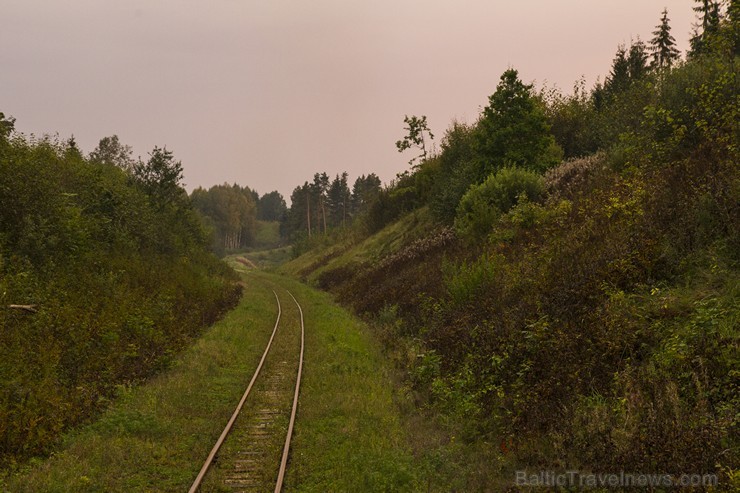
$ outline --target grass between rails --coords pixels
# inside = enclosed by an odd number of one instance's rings
[[[269,271],[275,271],[278,267],[287,262],[292,258],[291,246],[282,247],[265,250],[247,251],[231,254],[223,258],[228,265],[237,272],[244,273],[254,270],[256,268]]]
[[[392,381],[379,347],[373,340],[362,323],[332,301],[329,295],[292,280],[275,278],[295,295],[303,308],[306,327],[306,351],[300,401],[286,485],[288,491],[322,492],[331,491],[411,491],[416,489],[420,471],[410,452],[397,408],[393,401]]]
[[[66,436],[63,447],[48,459],[34,461],[12,475],[0,479],[0,492],[79,492],[186,491],[247,384],[268,339],[277,313],[271,287],[277,285],[290,289],[303,305],[306,318],[306,347],[304,377],[287,483],[288,491],[407,491],[415,489],[420,475],[408,450],[399,415],[392,398],[392,387],[381,354],[359,322],[331,301],[329,296],[292,281],[255,270],[245,276],[246,286],[243,302],[223,320],[212,327],[194,346],[182,354],[170,369],[140,388],[122,388],[119,399],[99,421]]]
[[[288,261],[292,256],[292,247],[288,246],[265,250],[261,250],[243,253],[243,256],[247,258],[261,269],[271,270]]]

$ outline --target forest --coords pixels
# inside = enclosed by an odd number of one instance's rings
[[[288,215],[307,218],[292,228],[313,239],[295,244],[296,259],[282,269],[335,294],[339,300],[365,316],[404,375],[417,405],[451,423],[465,447],[517,467],[569,467],[582,470],[713,471],[737,483],[740,392],[737,382],[740,335],[738,256],[740,249],[740,79],[740,2],[696,2],[697,26],[685,58],[677,51],[667,9],[658,17],[652,39],[618,46],[609,73],[592,88],[577,80],[571,93],[526,84],[514,68],[505,71],[475,123],[451,122],[435,153],[426,116],[405,116],[405,135],[395,146],[412,157],[411,168],[374,193],[374,198],[349,226],[342,222],[321,223],[324,205],[332,202],[317,178],[308,200],[309,184],[297,189]],[[464,487],[485,490],[488,470]]]

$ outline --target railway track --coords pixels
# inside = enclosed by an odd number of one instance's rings
[[[213,491],[262,492],[272,489],[277,493],[281,491],[286,471],[291,439],[296,416],[303,362],[304,344],[304,324],[302,307],[289,291],[294,306],[287,307],[284,314],[278,294],[273,291],[277,306],[277,316],[273,330],[261,359],[241,399],[190,488],[189,493]]]

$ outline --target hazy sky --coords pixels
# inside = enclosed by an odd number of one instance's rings
[[[589,87],[608,71],[617,46],[639,36],[648,42],[664,7],[668,7],[673,34],[684,52],[694,18],[693,0],[365,0],[125,0],[0,0],[0,111],[17,118],[17,129],[27,134],[58,133],[65,138],[73,134],[83,151],[90,152],[102,137],[115,134],[144,158],[155,145],[168,147],[183,164],[187,189],[234,181],[263,193],[276,189],[288,198],[293,188],[321,170],[333,175],[346,169],[351,178],[374,171],[386,182],[407,167],[409,156],[397,153],[394,142],[402,137],[404,114],[426,115],[438,142],[452,119],[473,122],[507,67],[517,68],[524,81],[554,85],[569,91],[576,79],[585,75]]]

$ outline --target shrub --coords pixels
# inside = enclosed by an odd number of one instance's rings
[[[167,195],[173,201],[154,201],[149,191],[135,184],[121,168],[84,159],[73,144],[44,139],[30,142],[18,135],[0,146],[0,261],[0,467],[48,450],[64,430],[91,417],[106,404],[118,385],[146,378],[167,364],[168,357],[238,301],[240,292],[234,273],[207,251],[207,240],[183,190],[173,183]],[[37,312],[5,309],[9,304],[35,304]]]
[[[479,240],[488,234],[499,217],[510,209],[524,196],[531,201],[537,201],[542,198],[545,188],[543,178],[536,173],[515,167],[506,167],[491,175],[480,185],[471,187],[461,200],[458,206],[455,227],[460,235],[471,240]]]

